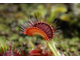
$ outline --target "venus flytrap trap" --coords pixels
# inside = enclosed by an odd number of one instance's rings
[[[50,40],[51,39],[56,36],[54,34],[56,27],[54,27],[50,26],[47,22],[47,19],[46,22],[42,22],[38,20],[40,19],[36,18],[31,18],[29,21],[24,23],[21,27],[23,29],[21,29],[23,33],[24,34],[30,36],[38,35],[42,36],[45,40],[47,44],[55,56],[59,56],[58,52],[54,44],[54,42],[51,43]],[[54,24],[53,23],[53,25],[54,25]],[[31,42],[30,41],[30,43],[31,43]]]
[[[30,13],[32,14],[30,15],[38,16],[38,19],[39,17],[41,21],[43,17],[44,18],[48,11],[49,10],[46,10],[44,5],[39,5],[38,4],[37,9],[36,9]],[[36,15],[36,13],[37,13],[37,14]]]
[[[4,49],[1,45],[0,48],[2,52],[0,52],[0,56],[27,56],[28,54],[27,53],[23,53],[23,51],[19,50],[16,48],[15,49],[15,45],[13,48],[10,44],[10,46],[6,46],[5,44]]]
[[[69,14],[62,14],[60,17],[61,20],[64,21],[70,21],[70,17]]]
[[[52,51],[41,44],[38,45],[34,48],[36,49],[31,50],[29,53],[30,56],[52,56],[53,55]]]
[[[21,56],[20,52],[17,52],[17,50],[15,52],[14,49],[13,50],[11,50],[11,45],[10,48],[7,47],[7,49],[5,49],[5,52],[4,49],[1,47],[2,50],[2,53],[0,53],[0,56]],[[6,48],[6,47],[5,48]]]
[[[60,5],[56,5],[51,7],[50,16],[48,17],[48,21],[46,22],[50,23],[54,20],[52,19],[56,19],[54,18],[56,17],[60,14],[58,13],[63,13],[67,12],[67,8],[62,4],[58,4]]]
[[[8,44],[6,40],[7,39],[2,38],[2,40],[0,37],[0,56],[25,56],[26,55],[27,57],[27,53],[23,53],[21,50],[17,49],[15,45],[13,46],[10,44],[9,46]]]

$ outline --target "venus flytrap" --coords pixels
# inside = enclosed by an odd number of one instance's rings
[[[51,43],[50,40],[51,39],[56,36],[54,34],[55,30],[53,30],[57,28],[56,27],[52,27],[51,25],[47,23],[47,19],[46,22],[42,22],[38,20],[40,19],[36,18],[32,18],[27,22],[25,22],[21,27],[21,31],[22,29],[23,34],[30,36],[32,36],[39,35],[43,37],[47,43],[47,44],[55,56],[59,56],[59,54],[55,46],[53,40]],[[32,43],[29,41],[29,42],[32,46],[33,47]],[[54,24],[53,23],[53,25],[54,25]]]
[[[54,6],[52,7],[51,8],[50,16],[48,17],[48,21],[46,22],[50,23],[54,20],[52,19],[56,19],[54,18],[56,17],[60,14],[58,13],[63,13],[67,12],[67,7],[66,9],[65,5],[61,4],[58,5],[57,4],[55,8]]]
[[[15,45],[13,48],[10,44],[9,48],[8,46],[4,46],[4,48],[1,46],[0,45],[2,52],[0,52],[0,56],[27,56],[28,54],[27,53],[23,53],[23,51],[19,50],[16,48],[15,49]]]
[[[8,44],[6,40],[7,39],[2,38],[2,40],[0,37],[0,56],[25,56],[26,55],[27,57],[27,53],[23,53],[22,51],[17,49],[15,45],[13,46],[10,44],[9,46]],[[11,41],[11,40],[10,39],[10,41]]]

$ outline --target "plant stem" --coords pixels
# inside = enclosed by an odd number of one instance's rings
[[[59,54],[54,43],[52,45],[57,55],[58,57],[59,55]]]
[[[49,47],[55,56],[59,56],[58,52],[53,42],[51,43],[50,42],[47,42]],[[53,43],[53,44],[52,44]]]
[[[33,42],[29,40],[29,43],[33,49],[35,48],[33,43],[31,43]]]

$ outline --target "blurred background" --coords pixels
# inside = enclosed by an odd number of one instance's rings
[[[30,18],[34,16],[38,16],[38,17],[40,20],[45,22],[46,18],[48,21],[49,24],[52,21],[57,21],[56,26],[60,26],[60,28],[56,29],[60,31],[58,32],[56,32],[56,36],[58,36],[53,38],[55,42],[57,48],[59,52],[65,55],[66,56],[76,56],[80,55],[80,3],[73,3],[75,4],[71,3],[72,4],[68,3],[63,4],[59,3],[43,3],[45,4],[39,3],[28,3],[24,4],[26,3],[15,4],[9,3],[10,4],[6,3],[3,3],[5,4],[0,4],[0,44],[4,49],[4,45],[5,46],[9,45],[17,47],[17,49],[20,49],[24,51],[25,52],[27,52],[31,50],[32,48],[31,43],[28,41],[32,41],[32,42],[34,45],[35,46],[39,44],[43,44],[45,47],[45,41],[41,38],[35,37],[37,36],[32,37],[22,34],[20,30],[20,26],[30,19]],[[2,52],[1,47],[0,48],[0,52]],[[54,22],[53,23],[54,25]]]

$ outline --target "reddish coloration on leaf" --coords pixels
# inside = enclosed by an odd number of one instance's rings
[[[27,29],[24,31],[24,34],[26,34],[30,36],[36,35],[37,34],[42,36],[45,40],[49,41],[48,37],[47,36],[41,29],[35,27],[31,27]]]
[[[42,49],[40,48],[44,46],[40,45],[37,45],[36,49],[30,51],[29,55],[32,56],[52,56],[53,54],[49,49],[47,52],[47,49]]]
[[[36,50],[32,50],[30,53],[30,56],[43,56],[42,51],[41,49],[34,49]]]
[[[42,38],[43,36],[45,40],[49,41],[49,39],[52,39],[55,35],[54,36],[54,31],[52,27],[48,24],[44,22],[39,22],[39,20],[37,19],[30,19],[29,22],[25,22],[23,25],[22,27],[21,25],[23,33],[30,36],[35,36],[33,35],[38,34],[42,36]],[[31,29],[33,30],[30,30]]]
[[[33,25],[33,26],[38,28],[42,30],[48,37],[49,39],[53,38],[54,33],[53,35],[54,32],[50,25],[46,23],[42,22],[38,22]]]
[[[23,52],[20,53],[20,51],[18,52],[16,48],[16,52],[14,48],[13,49],[12,51],[11,49],[11,45],[9,50],[8,48],[7,50],[5,49],[6,50],[5,52],[1,46],[3,52],[1,54],[0,52],[0,56],[24,56]],[[25,55],[26,55],[26,54],[25,53]]]
[[[22,55],[18,53],[13,51],[7,50],[9,51],[6,51],[0,54],[0,56],[20,56]]]

